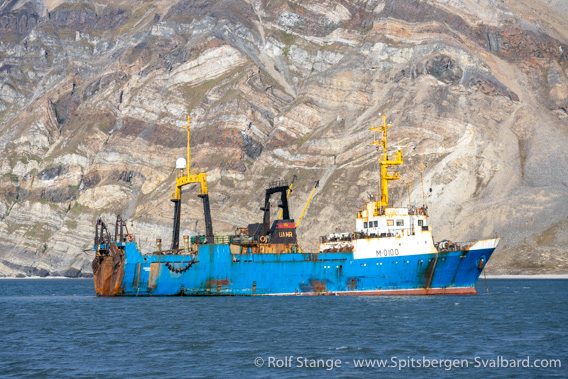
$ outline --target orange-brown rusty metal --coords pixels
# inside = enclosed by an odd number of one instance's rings
[[[137,288],[139,287],[140,281],[141,267],[141,263],[137,263],[136,268],[135,277],[133,282],[133,286]]]
[[[252,253],[255,254],[288,254],[293,252],[293,248],[297,252],[302,252],[301,248],[297,244],[279,243],[257,243],[253,244],[245,244],[245,246],[252,247]]]
[[[230,281],[226,278],[224,279],[208,279],[206,282],[206,289],[210,290],[216,288],[216,292],[220,292],[223,285],[224,286],[230,285]]]
[[[124,276],[124,252],[118,248],[116,244],[112,243],[109,248],[110,255],[104,256],[100,255],[96,257],[93,263],[93,269],[94,273],[93,277],[96,294],[100,296],[109,296],[119,294],[124,292],[124,288],[122,287],[122,283]]]
[[[151,262],[150,267],[150,272],[148,282],[148,287],[150,290],[154,290],[157,286],[157,282],[161,274],[161,270],[162,264],[159,262]]]
[[[308,283],[303,282],[300,286],[300,288],[302,292],[313,293],[317,293],[319,294],[328,292],[326,283],[327,282],[316,279],[311,278],[313,279],[309,279]]]

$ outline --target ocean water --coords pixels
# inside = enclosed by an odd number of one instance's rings
[[[477,296],[309,297],[216,297],[96,298],[91,280],[0,280],[0,377],[45,377],[68,378],[99,377],[152,378],[207,377],[218,378],[247,377],[450,377],[457,374],[472,377],[568,377],[568,280],[518,279],[510,280],[488,279],[489,294],[485,294],[485,283],[480,279]]]

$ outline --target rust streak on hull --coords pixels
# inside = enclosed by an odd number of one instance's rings
[[[230,282],[228,278],[224,278],[226,279],[210,279],[206,281],[206,285],[205,285],[207,289],[211,289],[216,288],[216,292],[220,292],[223,285],[224,286],[230,285]]]

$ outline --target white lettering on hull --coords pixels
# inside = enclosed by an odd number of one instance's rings
[[[427,254],[432,254],[437,252],[434,246],[430,232],[424,232],[414,236],[407,236],[403,238],[397,237],[386,237],[376,238],[358,239],[353,241],[353,253],[354,259],[365,259],[381,257],[403,256]]]

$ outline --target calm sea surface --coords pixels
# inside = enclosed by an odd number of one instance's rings
[[[387,297],[256,297],[96,298],[91,280],[0,280],[0,377],[126,377],[176,378],[181,377],[308,377],[449,377],[457,374],[472,377],[568,377],[568,280],[488,280],[490,293],[485,295],[485,283],[481,279],[478,285],[479,296]]]

